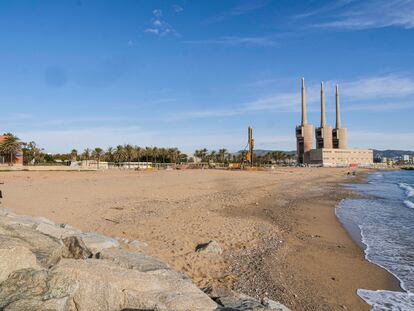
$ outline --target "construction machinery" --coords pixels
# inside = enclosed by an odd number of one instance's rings
[[[249,126],[248,129],[248,143],[247,148],[248,146],[248,151],[244,154],[244,158],[243,160],[249,163],[251,167],[252,165],[253,167],[253,155],[254,145],[253,132],[252,127]]]

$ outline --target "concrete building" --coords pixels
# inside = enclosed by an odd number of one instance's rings
[[[355,166],[368,167],[373,164],[373,151],[366,149],[332,149],[322,148],[320,149],[311,149],[309,157],[309,164],[321,165],[325,167],[344,167]]]
[[[322,80],[321,85],[321,120],[320,127],[316,128],[315,133],[316,143],[316,147],[317,149],[324,148],[328,148],[332,149],[333,147],[332,131],[332,127],[326,124],[325,100],[324,91],[324,84]]]
[[[297,126],[296,129],[297,149],[297,153],[298,163],[303,164],[309,162],[309,152],[313,147],[313,125],[307,123],[306,99],[306,93],[304,81],[304,78],[302,78],[301,100],[302,108],[302,114],[301,125]]]
[[[336,88],[336,125],[334,129],[326,123],[326,119],[324,89],[323,81],[321,84],[321,121],[320,126],[315,130],[316,148],[314,150],[312,137],[313,127],[311,124],[307,124],[306,113],[306,99],[304,83],[304,79],[302,79],[302,124],[296,127],[297,149],[298,163],[303,164],[337,167],[360,166],[365,167],[373,165],[373,151],[366,149],[348,149],[347,134],[347,129],[341,126],[340,104],[339,93],[339,88],[337,84]]]
[[[347,139],[347,129],[341,127],[340,105],[339,91],[339,87],[340,86],[336,85],[336,124],[335,128],[332,133],[333,141],[333,148],[340,149],[346,149],[348,148]]]

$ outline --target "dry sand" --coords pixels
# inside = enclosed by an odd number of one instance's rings
[[[232,288],[256,297],[267,297],[279,300],[295,310],[369,310],[368,306],[356,295],[356,288],[377,289],[393,289],[397,287],[394,279],[382,269],[364,260],[362,251],[352,240],[335,217],[334,208],[339,199],[352,195],[337,184],[348,180],[347,169],[297,168],[282,168],[274,171],[242,171],[198,170],[141,172],[128,171],[74,172],[0,172],[0,180],[5,183],[2,188],[4,196],[2,206],[23,214],[46,216],[58,223],[67,223],[83,230],[97,231],[108,235],[140,240],[149,245],[142,250],[164,260],[176,269],[189,275],[200,287],[213,286]],[[197,244],[215,239],[225,251],[222,255],[199,253],[194,251]]]

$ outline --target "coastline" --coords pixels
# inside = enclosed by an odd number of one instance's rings
[[[281,168],[271,172],[192,171],[128,172],[124,171],[108,172],[85,172],[81,174],[62,172],[24,172],[4,174],[4,206],[18,213],[47,217],[58,223],[66,223],[82,229],[144,242],[143,251],[164,260],[175,269],[189,275],[199,287],[229,288],[255,297],[275,299],[295,310],[369,310],[369,306],[355,294],[358,288],[396,290],[395,278],[385,270],[365,260],[363,252],[334,214],[338,202],[345,198],[358,195],[340,185],[349,181],[355,182],[361,179],[366,170],[357,169],[357,177],[347,175],[348,169],[310,168]],[[195,245],[209,239],[215,239],[224,250],[223,255],[194,253]]]
[[[378,290],[402,291],[399,281],[396,277],[385,269],[365,259],[364,246],[361,240],[359,228],[353,233],[351,228],[347,228],[337,217],[335,212],[337,204],[344,199],[360,196],[357,192],[344,188],[343,184],[349,182],[363,182],[367,171],[351,180],[340,179],[336,181],[328,182],[321,187],[317,194],[307,193],[302,199],[291,199],[288,212],[274,222],[280,226],[285,225],[289,222],[294,224],[285,228],[283,237],[286,241],[285,246],[269,254],[263,261],[267,264],[267,272],[271,272],[271,277],[266,280],[266,294],[273,290],[272,296],[277,296],[280,301],[295,310],[370,310],[370,306],[363,301],[355,292],[360,288]],[[274,204],[270,198],[259,204],[270,209],[279,210],[280,206]],[[256,289],[239,287],[253,296]],[[256,274],[263,276],[263,271]],[[279,267],[283,267],[282,274]],[[274,288],[274,284],[279,285]]]

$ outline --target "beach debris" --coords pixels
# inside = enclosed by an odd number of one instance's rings
[[[209,242],[200,244],[197,245],[195,251],[198,252],[210,253],[221,254],[223,253],[223,250],[218,243],[214,240],[210,240]]]
[[[81,238],[77,236],[71,236],[63,239],[62,241],[65,246],[65,250],[63,254],[64,259],[65,258],[82,259],[90,258],[92,257],[92,253],[87,247]]]

